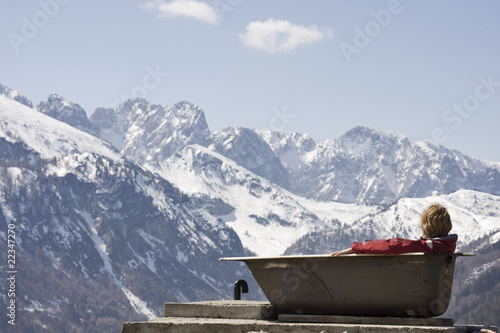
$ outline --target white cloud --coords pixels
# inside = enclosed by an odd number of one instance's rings
[[[140,5],[141,8],[147,10],[152,10],[157,11],[159,17],[176,17],[178,16],[197,19],[208,24],[217,25],[219,22],[219,17],[214,7],[202,2],[195,0],[176,0],[168,2],[164,0],[151,0],[141,4]]]
[[[332,30],[328,28],[318,28],[315,24],[308,27],[299,25],[295,25],[285,20],[276,20],[271,18],[264,22],[258,21],[251,22],[246,26],[246,31],[239,36],[245,46],[263,51],[271,54],[280,53],[286,53],[304,45],[316,43],[328,38],[333,38]]]

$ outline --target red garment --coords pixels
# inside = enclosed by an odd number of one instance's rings
[[[361,243],[355,243],[351,246],[354,253],[367,254],[398,254],[414,252],[421,252],[439,254],[454,253],[458,236],[454,234],[443,237],[431,238],[421,238],[417,240],[412,240],[401,238],[395,238],[387,240],[383,239],[368,241]]]

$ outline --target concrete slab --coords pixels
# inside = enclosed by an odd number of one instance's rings
[[[234,301],[222,300],[224,301],[210,301],[202,302],[180,303],[165,303],[164,308],[164,317],[181,317],[204,318],[248,319],[253,319],[270,320],[277,319],[277,315],[269,302],[245,301],[240,300]]]
[[[207,318],[191,318],[172,317],[168,318],[159,318],[148,322],[138,323],[124,323],[122,333],[190,333],[194,332],[213,333],[305,333],[401,333],[405,332],[418,333],[469,333],[473,332],[472,327],[454,326],[441,327],[431,326],[380,325],[348,324],[324,324],[302,323],[284,323],[275,321],[271,321],[244,319],[227,319],[219,318],[215,319]]]
[[[351,316],[317,315],[280,314],[278,317],[278,321],[284,322],[305,323],[326,323],[349,324],[381,325],[393,325],[416,326],[453,326],[454,323],[453,319],[445,318],[412,318],[390,317],[373,317]]]

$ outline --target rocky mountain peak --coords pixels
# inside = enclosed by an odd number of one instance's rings
[[[308,152],[312,151],[316,148],[317,144],[318,143],[307,134],[303,134],[291,132],[289,132],[284,136],[283,140],[283,144],[286,146],[296,145],[298,149],[302,152]]]
[[[116,107],[116,113],[122,116],[129,116],[130,113],[134,113],[137,109],[147,108],[145,107],[150,104],[148,101],[142,98],[136,98],[134,99],[129,99],[124,102]]]
[[[396,132],[377,130],[364,126],[357,126],[348,131],[337,140],[340,147],[347,152],[355,154],[370,154],[391,153],[392,149],[384,149],[381,147],[391,147],[400,145],[409,142],[410,139]]]
[[[189,101],[185,100],[184,100],[174,104],[173,107],[174,108],[180,111],[188,112],[192,110],[196,110],[197,112],[201,111],[202,112],[200,107]]]
[[[208,130],[208,127],[203,110],[194,104],[188,101],[182,101],[169,106],[153,104],[142,98],[138,98],[134,99],[130,99],[121,104],[116,108],[115,113],[116,115],[129,123],[132,123],[140,119],[144,120],[151,119],[161,120],[161,118],[168,117],[168,119],[178,124],[183,124],[196,127],[200,130]],[[101,107],[96,117],[101,118],[105,115],[100,113],[104,111]],[[111,116],[110,109],[106,109],[105,114]]]
[[[240,165],[260,176],[273,181],[284,188],[288,188],[289,184],[287,174],[280,160],[274,153],[266,141],[253,130],[242,127],[228,127],[221,131],[212,133],[212,141],[209,148],[231,159]]]
[[[99,136],[99,132],[92,124],[89,120],[85,111],[80,105],[72,102],[55,93],[53,93],[48,97],[47,102],[40,102],[36,109],[36,110],[53,118],[61,121],[90,134],[97,136]]]
[[[171,107],[172,112],[180,119],[183,119],[186,125],[187,125],[191,128],[195,128],[199,131],[207,131],[209,130],[204,111],[198,106],[188,101],[182,101],[175,104]]]
[[[0,85],[0,95],[3,95],[9,98],[19,102],[33,109],[33,105],[31,101],[25,97],[19,94],[19,92],[1,84]]]
[[[199,107],[187,101],[183,101],[170,106],[152,104],[144,99],[126,100],[115,109],[107,109],[101,108],[96,110],[91,118],[92,123],[101,131],[102,138],[111,143],[131,159],[140,163],[160,163],[181,149],[190,144],[197,144],[208,147],[208,138],[210,134],[204,113]]]

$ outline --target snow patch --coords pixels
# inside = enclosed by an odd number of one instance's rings
[[[105,244],[101,237],[97,233],[97,231],[94,226],[95,221],[92,219],[91,215],[87,212],[82,212],[81,214],[84,218],[88,225],[91,231],[90,237],[91,237],[100,256],[104,264],[104,272],[108,274],[116,285],[120,288],[127,298],[137,313],[145,315],[149,320],[155,318],[156,316],[153,311],[148,308],[146,303],[139,298],[134,294],[119,280],[114,272],[108,255],[105,250],[106,250]]]
[[[487,272],[490,268],[495,266],[500,263],[500,258],[492,262],[487,263],[475,268],[474,269],[471,273],[469,277],[465,280],[464,285],[466,286],[470,284],[475,280],[476,280],[482,275]]]

